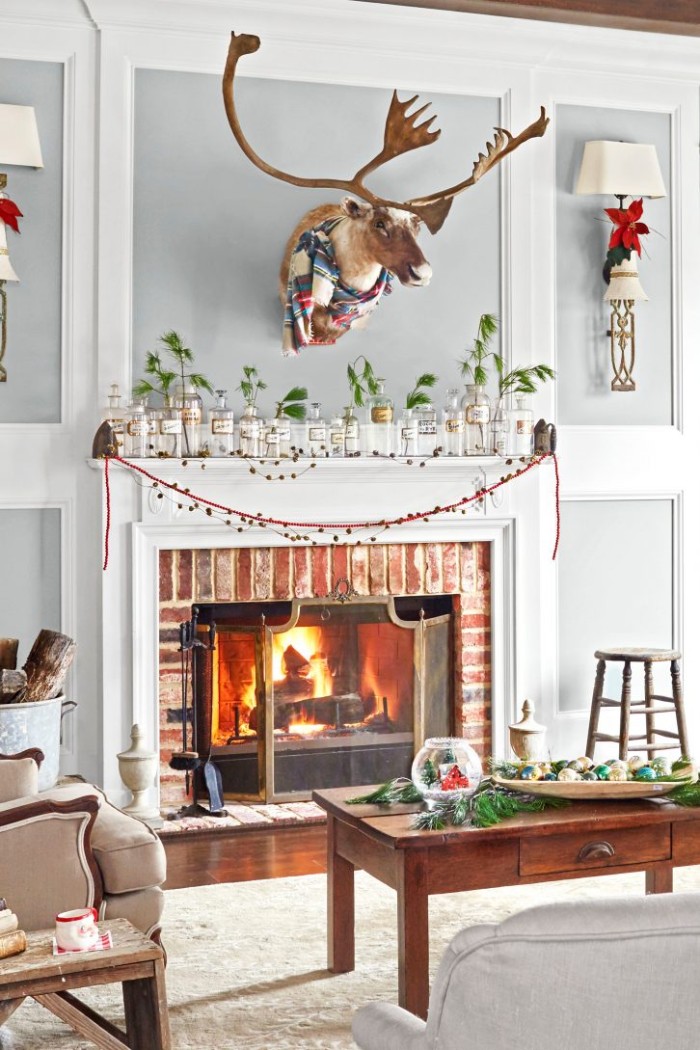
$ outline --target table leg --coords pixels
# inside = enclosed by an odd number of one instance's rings
[[[163,962],[157,959],[154,964],[155,972],[153,977],[126,981],[122,984],[128,1046],[133,1050],[171,1050],[171,1044],[164,976]]]
[[[354,865],[336,852],[338,821],[329,814],[327,824],[327,946],[328,968],[331,972],[340,973],[352,971],[355,967],[355,913],[354,890]]]
[[[428,865],[427,850],[398,850],[397,855],[397,892],[399,1005],[422,1019],[427,1018],[429,994],[429,924],[427,871]]]
[[[24,997],[20,997],[13,999],[0,1001],[0,1027],[4,1024],[15,1011],[24,1002]]]
[[[646,894],[651,894],[673,892],[673,868],[671,864],[645,871],[646,886]]]

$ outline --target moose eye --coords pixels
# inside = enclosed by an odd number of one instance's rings
[[[381,230],[385,230],[386,226],[383,220],[376,220],[374,224],[374,228]]]

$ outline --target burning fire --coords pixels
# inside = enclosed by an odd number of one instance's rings
[[[332,678],[325,655],[321,648],[322,644],[322,629],[318,627],[296,627],[281,634],[273,635],[273,681],[277,684],[285,681],[290,671],[288,653],[290,649],[307,661],[305,665],[293,668],[297,675],[313,685],[312,697],[331,696],[333,683]]]

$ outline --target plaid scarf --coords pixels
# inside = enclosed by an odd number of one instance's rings
[[[315,305],[326,306],[335,325],[344,332],[359,318],[371,312],[377,305],[382,295],[390,293],[393,276],[383,268],[374,286],[366,292],[360,292],[342,283],[329,233],[343,218],[330,219],[303,233],[291,257],[283,331],[283,356],[298,355],[304,346],[317,344],[312,330],[311,315]],[[319,345],[333,345],[334,340]]]

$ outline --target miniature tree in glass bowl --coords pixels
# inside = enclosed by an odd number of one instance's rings
[[[465,739],[452,737],[427,738],[413,762],[411,772],[411,778],[414,785],[430,809],[441,803],[450,802],[469,797],[475,793],[482,779],[482,766],[478,755]]]

